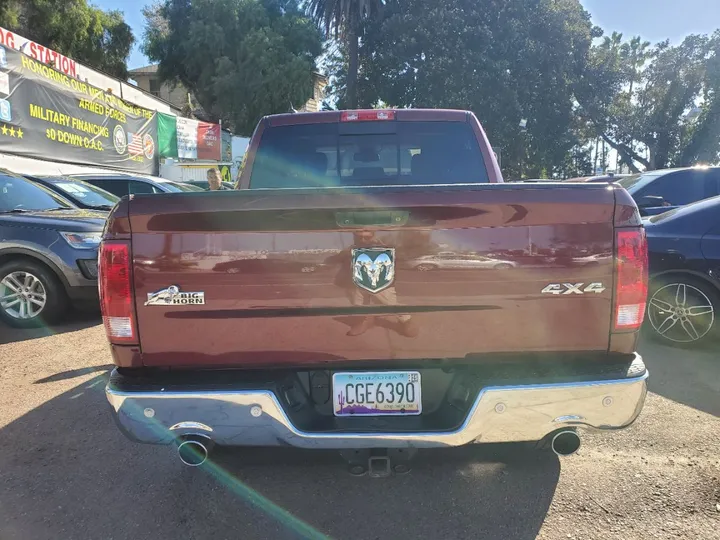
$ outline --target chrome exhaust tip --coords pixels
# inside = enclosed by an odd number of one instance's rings
[[[577,452],[582,444],[579,436],[575,431],[567,430],[565,431],[560,431],[554,435],[551,441],[551,447],[554,453],[559,456],[568,456]]]
[[[207,460],[209,454],[214,444],[211,439],[203,435],[186,435],[179,439],[177,448],[178,456],[182,463],[191,467],[198,467],[203,465]]]

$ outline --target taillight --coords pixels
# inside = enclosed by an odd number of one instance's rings
[[[370,121],[395,120],[395,111],[391,110],[352,110],[350,111],[343,111],[341,114],[341,122],[356,121]]]
[[[130,274],[130,258],[129,247],[127,243],[103,242],[100,246],[98,276],[99,292],[102,316],[108,338],[111,342],[136,343],[136,337],[132,303],[132,292]]]
[[[648,264],[647,243],[644,228],[628,230],[621,230],[617,231],[616,248],[616,271],[617,275],[615,297],[615,330],[635,330],[641,326],[644,318],[648,288]]]

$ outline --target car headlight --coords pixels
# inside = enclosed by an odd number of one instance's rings
[[[70,246],[76,249],[97,249],[102,238],[102,232],[60,232],[60,234]]]

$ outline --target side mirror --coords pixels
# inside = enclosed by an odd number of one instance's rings
[[[643,196],[637,201],[638,207],[643,208],[655,207],[659,207],[666,206],[665,199],[661,196]]]

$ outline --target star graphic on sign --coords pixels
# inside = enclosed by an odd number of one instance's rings
[[[10,136],[15,137],[15,129],[12,127],[10,127]]]
[[[19,138],[23,138],[24,132],[23,133],[22,129],[18,128],[17,131],[17,137]]]
[[[8,129],[6,125],[4,123],[2,129],[2,134],[5,135],[9,134],[8,133]]]

